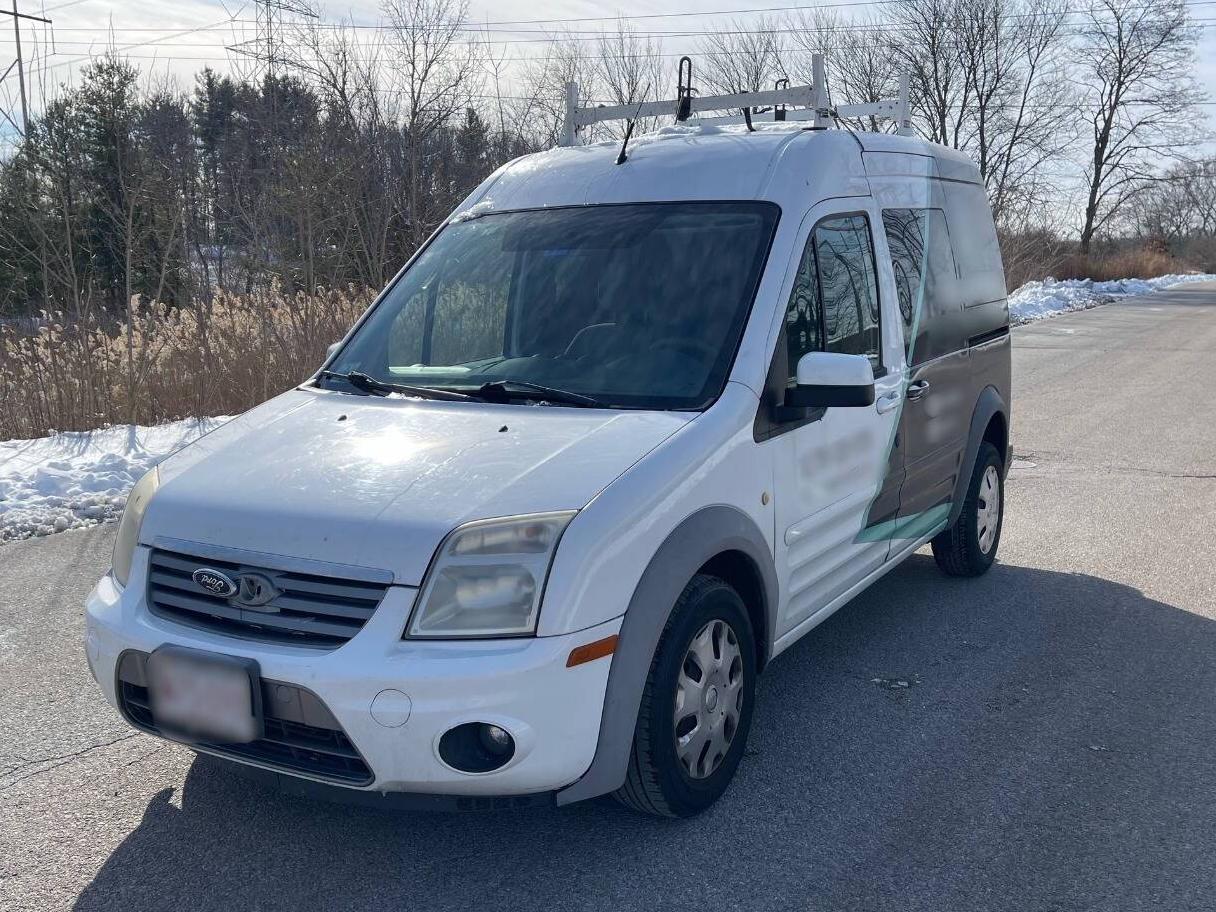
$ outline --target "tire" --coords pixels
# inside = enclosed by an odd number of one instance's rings
[[[976,577],[986,572],[994,562],[1003,525],[1004,479],[1002,458],[994,446],[985,441],[980,446],[961,512],[953,525],[937,535],[932,541],[933,554],[940,569],[948,575],[963,577]],[[996,490],[996,503],[992,505],[991,490]]]
[[[711,806],[726,790],[743,755],[753,714],[757,672],[754,633],[743,601],[731,586],[716,576],[696,575],[677,600],[662,634],[644,688],[625,783],[613,796],[635,811],[657,816],[682,818],[692,816]],[[707,657],[701,670],[692,649]],[[702,673],[699,692],[693,668]],[[732,723],[730,707],[733,702],[736,716]],[[677,730],[684,734],[677,744]]]

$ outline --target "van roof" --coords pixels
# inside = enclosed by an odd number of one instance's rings
[[[965,154],[913,137],[838,129],[813,131],[800,124],[768,123],[751,132],[741,126],[669,126],[632,138],[628,146],[628,161],[616,165],[621,140],[554,149],[518,158],[495,173],[467,200],[462,210],[490,211],[590,204],[684,200],[770,200],[780,204],[796,192],[819,192],[821,196],[868,194],[867,176],[934,176],[978,183],[978,170]]]

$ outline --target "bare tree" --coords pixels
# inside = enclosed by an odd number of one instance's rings
[[[1194,124],[1195,105],[1204,97],[1194,83],[1193,71],[1197,31],[1190,20],[1185,0],[1163,0],[1154,4],[1137,0],[1097,0],[1086,12],[1087,26],[1076,43],[1077,79],[1087,87],[1082,102],[1085,117],[1092,129],[1085,172],[1086,198],[1080,231],[1080,251],[1088,253],[1095,235],[1111,224],[1128,202],[1159,178],[1161,159],[1179,156],[1203,137]]]
[[[542,53],[530,59],[524,64],[519,84],[523,94],[514,108],[513,117],[527,138],[544,147],[557,145],[562,133],[565,111],[565,85],[572,82],[578,84],[581,98],[586,101],[597,97],[598,66],[595,54],[588,52],[587,44],[568,34],[556,33],[550,35]]]
[[[813,83],[812,60],[814,54],[825,54],[830,102],[834,105],[873,102],[892,97],[898,92],[898,75],[901,71],[887,31],[874,16],[844,20],[834,8],[799,12],[788,20],[790,47],[784,52],[783,59],[791,80],[800,84]],[[884,123],[875,116],[851,125],[872,130],[883,129]]]
[[[958,51],[968,90],[961,146],[973,155],[987,188],[998,225],[1024,225],[1057,186],[1051,163],[1060,160],[1077,135],[1067,111],[1072,91],[1065,72],[1066,43],[1064,29],[1068,9],[1063,0],[962,0],[957,11]]]
[[[1205,238],[1216,238],[1216,160],[1175,164],[1138,197],[1132,207],[1135,230],[1143,237],[1160,240],[1173,247],[1181,240],[1194,237]]]
[[[599,86],[606,97],[612,104],[633,105],[656,99],[663,83],[662,44],[654,39],[640,37],[635,29],[623,20],[619,20],[615,30],[602,36],[598,43],[597,73]],[[643,118],[633,126],[635,133],[654,129],[660,118]],[[625,126],[613,125],[610,135],[617,136],[624,132]]]
[[[406,158],[408,177],[407,196],[410,233],[415,243],[421,243],[434,227],[441,214],[434,211],[424,187],[427,175],[424,171],[427,142],[458,114],[471,106],[479,85],[478,45],[462,37],[467,30],[468,0],[384,0],[384,12],[390,26],[390,52],[385,59],[390,81],[390,90],[399,92],[403,101],[403,128],[407,139]]]
[[[731,94],[771,89],[776,80],[785,76],[785,71],[781,58],[781,48],[777,39],[781,24],[765,15],[751,22],[732,22],[728,28],[707,34],[699,43],[694,74],[694,84],[710,93]]]
[[[967,114],[971,107],[973,86],[967,76],[959,45],[958,25],[965,0],[897,0],[890,9],[895,20],[891,47],[902,71],[911,77],[911,104],[921,132],[931,141],[954,148],[962,148],[967,137]]]

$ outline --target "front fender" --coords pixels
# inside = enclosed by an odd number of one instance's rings
[[[677,598],[700,568],[719,554],[735,551],[744,554],[755,566],[762,583],[765,630],[756,630],[766,658],[770,650],[778,600],[778,587],[773,555],[762,533],[753,520],[735,507],[716,505],[700,509],[681,522],[661,544],[644,571],[629,602],[610,669],[596,752],[588,770],[580,779],[556,795],[559,805],[592,798],[618,789],[625,781],[635,727],[647,676],[661,636]]]

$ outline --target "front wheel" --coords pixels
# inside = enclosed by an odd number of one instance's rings
[[[653,660],[642,699],[625,783],[614,796],[632,809],[659,816],[687,817],[703,811],[725,792],[743,755],[753,712],[757,669],[754,636],[745,607],[737,592],[721,578],[698,574],[676,601]]]
[[[960,514],[953,525],[936,536],[932,541],[933,554],[940,568],[948,575],[970,577],[982,575],[994,562],[1002,528],[1004,492],[1001,456],[993,445],[985,441],[980,445],[965,501]]]

